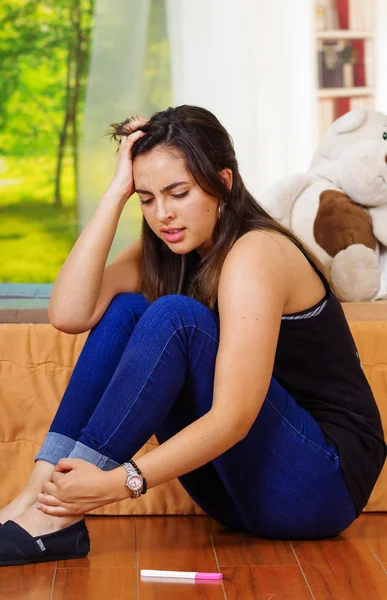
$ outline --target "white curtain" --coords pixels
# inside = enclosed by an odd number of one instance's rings
[[[140,109],[141,79],[146,46],[150,0],[96,0],[92,50],[79,154],[79,176],[77,202],[79,233],[83,229],[93,213],[114,172],[116,144],[111,142],[105,134],[110,123],[121,121],[127,116],[131,116],[138,113]],[[109,257],[116,255],[139,231],[139,206],[131,200],[125,208],[119,224]]]
[[[196,104],[206,107],[215,114],[233,137],[242,175],[248,187],[257,198],[270,185],[285,175],[306,170],[313,155],[317,139],[315,107],[314,2],[308,0],[167,0],[172,69],[174,104]]]
[[[172,105],[185,103],[203,106],[214,112],[232,136],[242,175],[248,187],[257,199],[267,187],[285,175],[306,170],[313,154],[317,140],[315,110],[315,56],[313,18],[314,1],[308,0],[175,0],[166,0],[173,95]],[[104,135],[110,123],[141,112],[141,84],[147,40],[151,0],[96,0],[95,21],[90,69],[79,155],[78,218],[80,232],[90,218],[112,176],[115,160],[115,145]],[[138,202],[132,201],[125,207],[108,260],[139,234],[140,214]]]

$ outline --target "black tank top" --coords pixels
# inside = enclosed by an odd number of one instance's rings
[[[358,514],[366,505],[386,458],[386,448],[379,410],[363,370],[356,346],[340,303],[323,274],[311,263],[323,282],[326,289],[325,304],[320,313],[310,318],[282,319],[274,363],[273,376],[289,392],[299,405],[311,414],[319,424],[327,441],[337,449],[343,474]],[[184,287],[185,291],[199,261],[192,261],[187,270]],[[290,316],[301,316],[312,311],[320,305],[321,301],[314,306]]]
[[[311,414],[319,424],[327,441],[335,446],[338,452],[342,471],[358,514],[366,505],[386,458],[386,447],[379,411],[370,387],[364,374],[356,346],[340,303],[323,274],[312,264],[325,285],[327,301],[322,311],[317,315],[306,319],[282,320],[276,353],[273,375],[284,388],[289,392],[299,405]],[[296,314],[309,312],[314,307]]]

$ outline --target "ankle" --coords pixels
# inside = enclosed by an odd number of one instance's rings
[[[13,520],[34,537],[54,533],[72,525],[78,521],[82,520],[83,516],[73,516],[59,517],[46,514],[36,508],[36,504],[34,504],[16,518]]]
[[[37,489],[27,485],[19,494],[15,499],[14,501],[17,503],[28,505],[32,505],[36,500],[37,493],[41,490],[37,490]]]

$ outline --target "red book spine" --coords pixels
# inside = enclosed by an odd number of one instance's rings
[[[365,70],[365,49],[364,40],[360,39],[361,40],[352,40],[352,46],[355,52],[356,57],[356,61],[354,65],[354,87],[363,87],[366,85]]]
[[[349,25],[349,0],[336,0],[336,8],[338,16],[339,26],[340,29],[348,29]]]
[[[347,98],[336,98],[335,104],[335,108],[334,112],[335,116],[335,120],[337,119],[346,113],[349,112],[350,108],[350,99],[349,97]]]

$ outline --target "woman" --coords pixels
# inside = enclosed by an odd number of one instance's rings
[[[335,535],[347,527],[364,508],[387,455],[379,414],[343,313],[316,259],[294,235],[272,219],[255,201],[242,182],[230,137],[216,118],[207,109],[181,105],[153,115],[149,122],[141,117],[113,126],[114,135],[121,139],[116,169],[110,186],[67,259],[53,287],[48,317],[55,328],[72,334],[91,330],[25,490],[0,513],[0,558],[3,565],[85,556],[90,548],[84,513],[123,498],[138,498],[150,488],[177,477],[202,510],[228,528],[274,539],[317,539]],[[122,209],[136,190],[144,217],[141,240],[127,247],[109,267],[105,265]],[[154,433],[160,445],[135,462],[129,461]]]

